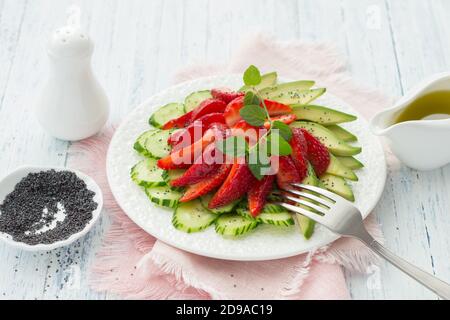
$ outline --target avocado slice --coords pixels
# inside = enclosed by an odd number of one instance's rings
[[[352,202],[355,200],[353,192],[350,186],[347,184],[345,179],[341,177],[336,176],[329,174],[325,174],[320,177],[321,184],[322,182],[326,189],[339,195]]]
[[[340,139],[346,142],[352,142],[357,141],[357,137],[347,130],[337,125],[327,125],[326,127],[332,132]]]
[[[329,125],[336,124],[353,121],[357,119],[357,117],[352,115],[329,108],[323,106],[315,105],[293,104],[295,105],[291,105],[293,112],[297,117],[298,120],[306,120],[318,123],[324,125]]]
[[[333,155],[340,156],[352,156],[358,154],[362,151],[361,147],[357,147],[349,145],[348,143],[336,137],[334,133],[325,127],[319,124],[311,122],[301,121],[294,121],[290,126],[292,127],[305,129],[322,142],[329,150]]]
[[[350,157],[337,157],[338,160],[345,166],[353,170],[355,170],[363,168],[364,166],[360,161],[353,157],[349,156]]]

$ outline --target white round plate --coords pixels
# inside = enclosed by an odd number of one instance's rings
[[[176,85],[152,97],[131,112],[116,131],[109,148],[107,159],[107,174],[111,189],[118,203],[124,211],[133,221],[147,232],[162,241],[177,248],[197,254],[220,259],[250,261],[277,259],[297,255],[325,245],[339,238],[322,226],[317,226],[311,239],[305,240],[296,227],[276,227],[268,225],[261,225],[253,232],[241,238],[235,239],[225,239],[216,233],[213,226],[200,233],[189,234],[176,230],[172,225],[172,211],[152,205],[145,194],[130,178],[130,170],[141,158],[132,148],[137,137],[143,132],[150,129],[147,118],[162,105],[172,102],[182,102],[186,96],[192,92],[217,87],[239,88],[242,83],[241,76],[235,75],[204,78]],[[362,146],[363,152],[356,156],[366,167],[357,171],[359,181],[352,184],[356,200],[355,204],[366,218],[381,196],[385,184],[386,174],[386,167],[383,149],[378,139],[369,132],[368,124],[352,107],[326,92],[316,103],[359,116],[357,121],[342,125],[358,136],[358,144]]]

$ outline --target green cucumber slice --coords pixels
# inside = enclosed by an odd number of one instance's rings
[[[259,215],[256,217],[251,216],[247,206],[243,206],[236,209],[237,213],[248,219],[254,220],[259,223],[270,224],[277,226],[289,226],[295,224],[293,219],[292,214],[282,207],[278,205],[272,204],[266,204]]]
[[[233,211],[234,207],[241,201],[240,199],[232,202],[224,206],[213,209],[208,208],[208,205],[214,194],[212,193],[208,193],[210,194],[205,195],[200,198],[200,200],[204,208],[215,214],[220,214],[227,213]]]
[[[170,181],[174,180],[180,177],[184,174],[186,170],[184,169],[177,169],[173,170],[163,170],[162,176],[164,180],[167,185],[170,185]]]
[[[171,132],[170,130],[161,130],[157,129],[159,130],[154,130],[154,132],[146,136],[143,147],[144,149],[144,155],[154,158],[158,159],[167,156],[170,152],[171,148],[167,142]]]
[[[162,187],[146,188],[145,191],[148,197],[152,202],[158,205],[165,207],[173,208],[177,207],[180,198],[181,198],[182,194],[178,191],[174,190],[167,186],[160,186]]]
[[[297,117],[298,120],[306,120],[318,123],[324,125],[329,125],[353,121],[357,119],[357,117],[352,115],[322,106],[314,105],[292,105],[293,112]]]
[[[204,208],[199,200],[199,199],[184,203],[180,203],[174,212],[172,223],[175,228],[184,232],[189,233],[198,232],[203,230],[210,226],[213,222],[217,219],[218,215],[212,213]]]
[[[355,170],[363,168],[364,166],[360,161],[355,158],[350,156],[351,157],[337,157],[338,160],[345,166],[353,170]]]
[[[270,72],[272,73],[268,73],[261,76],[261,83],[254,87],[258,90],[261,90],[265,88],[274,86],[276,84],[277,80],[277,73],[275,72]],[[248,86],[244,86],[240,88],[239,91],[244,92],[246,92],[254,89]]]
[[[350,145],[344,141],[337,138],[330,130],[323,126],[319,124],[311,122],[301,121],[294,121],[290,126],[292,127],[303,128],[307,130],[324,144],[329,150],[333,155],[340,156],[350,156],[355,155],[361,152],[361,147],[355,147]]]
[[[341,163],[336,157],[331,154],[330,155],[330,163],[326,171],[326,173],[345,178],[354,181],[358,181],[358,177],[357,176],[352,170]]]
[[[152,115],[149,120],[149,124],[157,128],[161,128],[164,124],[171,120],[179,117],[183,115],[184,113],[184,105],[180,103],[171,103],[162,107],[152,114]]]
[[[166,184],[162,176],[164,170],[157,167],[157,160],[150,158],[143,160],[136,164],[131,170],[131,178],[137,185],[145,187],[153,187],[162,186]]]
[[[215,228],[216,232],[222,235],[227,236],[239,236],[249,232],[257,227],[258,223],[257,221],[249,219],[237,214],[233,213],[227,213],[222,215],[216,220],[215,224]]]
[[[351,188],[346,182],[344,178],[328,174],[325,174],[320,177],[320,179],[326,189],[339,195],[350,201],[354,202],[355,198],[353,192]]]
[[[145,147],[147,138],[156,132],[158,130],[153,129],[143,133],[137,138],[135,143],[133,147],[137,152],[145,156],[149,156],[147,151]]]
[[[210,90],[204,90],[202,91],[198,91],[190,94],[190,95],[185,98],[185,104],[184,102],[185,107],[184,109],[185,113],[187,113],[195,109],[199,104],[205,100],[212,98],[212,96]]]
[[[336,137],[346,142],[353,142],[358,140],[356,136],[347,130],[337,125],[327,125],[326,127],[332,132],[334,133]]]

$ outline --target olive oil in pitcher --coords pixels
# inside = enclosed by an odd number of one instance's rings
[[[427,94],[417,99],[410,104],[399,114],[395,120],[395,123],[399,123],[408,121],[425,120],[437,120],[446,119],[450,118],[450,91],[436,91]]]

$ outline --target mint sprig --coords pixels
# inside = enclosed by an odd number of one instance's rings
[[[249,89],[246,93],[244,99],[244,106],[240,111],[240,116],[249,124],[256,127],[264,126],[267,121],[271,125],[266,132],[255,145],[249,147],[244,137],[236,136],[230,137],[217,144],[218,148],[225,154],[237,157],[241,157],[245,156],[249,167],[253,175],[260,181],[270,170],[270,156],[274,155],[279,156],[287,156],[292,153],[292,149],[288,142],[292,137],[292,132],[290,127],[281,121],[272,121],[264,100],[261,96],[256,86],[261,83],[261,74],[257,67],[250,65],[244,73],[243,80],[245,84]]]

